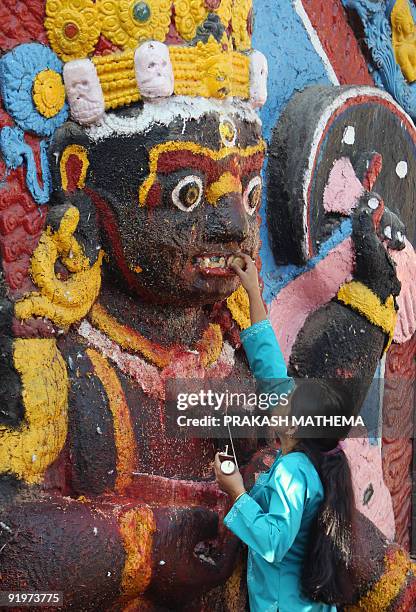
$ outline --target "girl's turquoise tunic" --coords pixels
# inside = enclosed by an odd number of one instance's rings
[[[271,468],[260,475],[251,491],[238,499],[224,519],[225,525],[248,546],[248,557],[247,580],[251,612],[336,612],[336,607],[307,600],[301,593],[301,573],[311,524],[323,499],[323,487],[317,472],[307,456],[301,452],[294,452],[284,455],[279,452]],[[269,320],[262,320],[242,332],[241,336],[251,369],[258,382],[267,381],[268,392],[283,392],[294,383],[288,376],[286,365],[275,335]]]

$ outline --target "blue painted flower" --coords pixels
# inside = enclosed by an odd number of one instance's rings
[[[63,66],[61,61],[51,49],[39,43],[29,43],[20,45],[5,55],[0,60],[0,90],[5,108],[19,127],[25,131],[30,131],[42,136],[51,136],[58,127],[64,123],[68,116],[68,105],[63,101],[62,106],[58,112],[52,116],[46,116],[37,110],[33,97],[33,89],[37,76],[41,73],[48,70],[61,75]]]

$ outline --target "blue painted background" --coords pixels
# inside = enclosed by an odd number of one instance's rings
[[[261,111],[264,137],[268,140],[282,110],[296,91],[302,91],[306,86],[320,84],[330,84],[322,60],[316,52],[301,21],[290,0],[254,0],[254,13],[255,17],[253,43],[253,47],[263,52],[267,58],[269,66],[268,101]],[[274,295],[278,292],[281,274],[274,261],[269,247],[267,229],[265,221],[265,189],[263,195],[261,238],[262,242],[261,256],[262,262],[262,275],[264,282],[264,297],[267,303],[271,302]]]

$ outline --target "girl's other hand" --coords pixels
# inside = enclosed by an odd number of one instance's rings
[[[244,253],[236,253],[236,258],[243,260],[245,265],[244,270],[241,266],[239,262],[234,260],[230,267],[234,270],[239,277],[242,285],[246,290],[249,295],[260,293],[258,273],[255,263],[250,256]]]
[[[241,494],[245,492],[244,482],[240,472],[237,470],[231,475],[226,475],[221,472],[221,462],[219,456],[220,452],[217,452],[215,456],[214,465],[214,471],[219,488],[224,492],[231,496],[233,500]]]

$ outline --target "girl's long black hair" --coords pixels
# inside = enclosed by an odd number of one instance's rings
[[[351,426],[332,428],[324,425],[322,428],[300,427],[295,434],[298,443],[293,450],[304,452],[316,468],[324,488],[324,498],[310,531],[309,542],[302,577],[302,585],[305,596],[312,600],[330,604],[341,605],[349,603],[353,595],[355,583],[352,566],[352,525],[355,505],[350,468],[345,454],[338,442],[347,436]],[[334,416],[338,415],[353,416],[350,401],[344,390],[334,382],[330,383],[314,379],[302,381],[293,392],[291,400],[291,416]],[[325,454],[335,449],[338,451]]]

